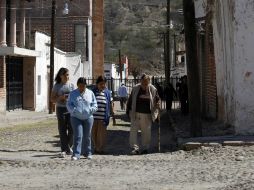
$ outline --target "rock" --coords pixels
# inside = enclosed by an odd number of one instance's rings
[[[221,147],[221,144],[219,143],[209,143],[208,146],[212,147],[217,148]]]
[[[234,159],[237,161],[243,161],[244,159],[244,157],[242,156],[238,156]]]
[[[201,150],[204,151],[208,151],[212,148],[205,146],[201,146]]]
[[[192,155],[197,156],[201,155],[199,154],[201,153],[197,150],[194,150],[192,153]]]
[[[179,149],[178,154],[185,154],[185,151],[181,150],[180,151]]]

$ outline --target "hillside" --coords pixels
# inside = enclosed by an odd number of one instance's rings
[[[138,63],[142,69],[140,72],[146,72],[155,75],[162,75],[164,71],[163,52],[163,39],[160,33],[165,30],[166,18],[166,0],[116,0],[105,0],[105,11],[104,15],[105,23],[105,60],[118,62],[118,54],[117,49],[121,49],[121,52],[129,57],[131,63]],[[171,0],[171,9],[174,10],[181,8],[181,0]]]

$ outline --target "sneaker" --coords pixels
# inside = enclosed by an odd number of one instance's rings
[[[131,154],[132,155],[138,155],[139,154],[139,150],[135,149],[132,149]]]
[[[79,159],[78,158],[74,156],[73,157],[72,155],[71,160],[75,161]]]
[[[59,158],[65,158],[66,156],[66,152],[62,152],[59,154]]]
[[[66,152],[67,155],[73,155],[73,151],[70,147],[69,151]]]
[[[89,155],[84,157],[87,158],[89,160],[91,160],[93,158],[92,155]]]

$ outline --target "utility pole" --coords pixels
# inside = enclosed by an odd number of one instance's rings
[[[122,66],[121,53],[121,49],[119,49],[119,68],[120,78],[120,82],[122,82]]]
[[[171,66],[170,61],[170,0],[167,0],[167,24],[166,41],[166,57],[165,62],[166,60],[165,65],[165,71],[166,83],[168,84],[170,81],[170,70]]]
[[[187,62],[188,84],[189,105],[189,109],[191,118],[191,135],[195,137],[200,136],[202,136],[201,113],[200,106],[201,105],[200,100],[200,86],[199,73],[197,57],[197,46],[196,33],[195,16],[194,1],[192,0],[183,0],[184,22],[185,35],[186,51]]]
[[[176,35],[175,32],[173,36],[174,38],[174,65],[176,68],[177,64],[177,60],[176,49]]]
[[[50,53],[50,74],[49,91],[49,114],[52,114],[53,112],[53,104],[50,97],[51,97],[51,92],[53,87],[54,79],[54,55],[55,37],[55,28],[56,10],[56,0],[52,0],[52,4],[51,27],[51,36]]]
[[[163,34],[163,38],[164,52],[164,61],[166,67],[167,61],[167,51],[166,38],[166,33],[161,33]],[[166,74],[166,69],[165,72]],[[168,82],[167,80],[166,82]]]

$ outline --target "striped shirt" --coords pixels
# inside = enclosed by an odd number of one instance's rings
[[[106,109],[107,100],[105,95],[104,91],[100,92],[96,92],[95,95],[97,101],[98,109],[93,115],[95,120],[103,120],[105,119]]]

